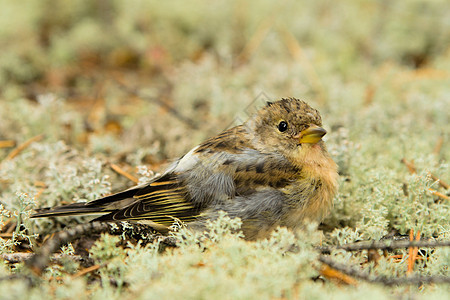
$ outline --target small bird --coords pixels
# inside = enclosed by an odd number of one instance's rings
[[[165,172],[146,183],[100,199],[85,203],[77,203],[51,208],[41,209],[31,217],[48,217],[87,214],[102,214],[92,221],[128,221],[147,224],[160,231],[168,230],[175,220],[180,220],[196,230],[205,228],[206,220],[214,220],[222,210],[232,218],[239,217],[242,221],[242,231],[248,241],[268,237],[273,229],[279,226],[283,226],[293,229],[299,228],[308,221],[320,221],[330,208],[337,189],[338,176],[337,167],[327,151],[322,138],[327,132],[323,129],[320,113],[305,102],[294,98],[289,98],[273,102],[269,102],[243,124],[224,131],[218,135],[208,139],[171,164]]]

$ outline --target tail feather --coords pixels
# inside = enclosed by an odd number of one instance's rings
[[[86,207],[84,203],[80,203],[80,206],[72,206],[70,207],[62,206],[50,208],[42,208],[36,211],[36,213],[32,214],[29,218],[52,217],[69,216],[80,215],[99,214],[103,213],[107,213],[107,211],[104,211],[98,208],[92,208]]]
[[[138,202],[150,195],[154,192],[173,188],[177,178],[172,174],[165,174],[143,185],[136,186],[124,191],[85,203],[77,203],[49,208],[42,208],[36,209],[36,213],[30,216],[31,218],[69,216],[74,215],[80,215],[99,214],[104,216],[116,212],[120,212],[128,207],[132,206],[136,202]]]
[[[42,208],[36,209],[36,213],[30,216],[30,218],[51,217],[68,216],[79,215],[100,214],[104,214],[109,213],[115,210],[120,209],[136,201],[133,197],[136,193],[138,187],[134,187],[134,188],[127,190],[92,201],[84,203],[77,203],[49,208]]]

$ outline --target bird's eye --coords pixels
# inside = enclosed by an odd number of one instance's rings
[[[281,132],[283,132],[287,130],[288,126],[288,125],[285,121],[281,121],[278,126],[278,130]]]

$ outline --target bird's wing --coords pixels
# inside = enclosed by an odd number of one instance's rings
[[[223,132],[223,133],[206,141],[198,147],[194,149],[194,152],[201,155],[210,155],[207,159],[202,159],[202,167],[205,169],[213,169],[212,166],[223,174],[231,176],[236,194],[242,195],[246,191],[251,193],[256,188],[262,189],[262,187],[273,188],[281,188],[287,185],[293,180],[299,176],[300,169],[296,167],[282,155],[274,152],[266,153],[255,148],[252,136],[248,134],[245,125],[240,125]]]
[[[243,195],[251,193],[257,188],[265,188],[285,183],[287,178],[292,175],[292,171],[288,165],[280,164],[284,159],[275,155],[262,153],[253,148],[251,143],[245,134],[245,130],[241,125],[228,130],[196,147],[176,162],[162,175],[145,184],[99,199],[85,203],[78,203],[47,209],[38,210],[32,217],[43,217],[88,214],[102,214],[95,221],[146,220],[166,226],[171,225],[175,219],[187,222],[194,220],[204,211],[212,207],[219,206],[238,195]]]
[[[51,208],[44,208],[38,209],[36,213],[31,216],[32,218],[77,215],[102,214],[92,221],[146,220],[147,219],[155,223],[165,226],[171,225],[175,218],[185,222],[190,221],[198,215],[198,209],[191,202],[187,201],[187,190],[178,180],[174,173],[166,173],[161,176],[157,177],[147,184],[135,187],[118,193],[85,203],[77,203]]]
[[[251,144],[245,134],[245,130],[241,125],[222,132],[217,136],[209,139],[190,151],[169,168],[163,176],[141,188],[133,196],[134,202],[120,209],[112,211],[96,219],[100,221],[131,220],[148,220],[166,226],[171,225],[176,218],[186,223],[195,220],[201,213],[217,204],[226,202],[236,196],[236,179],[241,187],[240,175],[242,170],[251,174],[253,169],[260,173],[259,165],[267,156],[263,155],[255,156],[260,153],[252,148]],[[255,176],[250,175],[245,183],[249,183],[253,178],[256,182],[260,182],[260,174]]]
[[[117,209],[95,219],[94,221],[108,221],[131,220],[147,220],[165,226],[169,226],[177,219],[186,222],[192,221],[199,213],[199,208],[190,202],[186,187],[178,180],[176,174],[172,173],[167,173],[156,180],[137,190],[133,197],[134,202],[120,209]]]

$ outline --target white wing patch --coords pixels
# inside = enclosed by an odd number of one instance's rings
[[[171,170],[169,171],[172,171],[176,173],[181,173],[191,169],[198,163],[199,159],[195,153],[194,155],[195,150],[200,146],[196,146],[183,156],[174,167],[175,168],[170,168]]]

